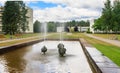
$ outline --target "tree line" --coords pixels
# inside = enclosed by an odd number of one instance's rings
[[[68,21],[63,23],[59,22],[52,22],[54,21],[47,22],[47,31],[50,32],[56,32],[57,31],[57,27],[62,27],[60,26],[64,27],[65,31],[67,28],[68,27],[76,27],[77,29],[78,26],[82,26],[80,27],[85,26],[83,27],[88,26],[90,25],[89,21],[85,21],[81,20],[83,21],[79,21],[71,20],[73,21]],[[37,20],[36,20],[33,25],[34,25],[34,32],[37,33],[41,32],[41,29],[42,23]],[[62,24],[62,25],[61,26],[61,24]]]
[[[104,4],[104,8],[102,10],[102,16],[101,14],[100,18],[96,19],[94,24],[93,27],[95,31],[102,31],[104,33],[120,33],[120,1],[119,0],[115,0],[113,4],[114,5],[112,5],[110,0],[107,0]]]
[[[4,34],[8,34],[13,35],[19,33],[25,33],[26,30],[28,30],[28,23],[27,18],[30,18],[26,15],[28,11],[28,10],[24,2],[22,1],[6,1],[4,8],[4,10],[2,16],[2,32],[3,30]]]

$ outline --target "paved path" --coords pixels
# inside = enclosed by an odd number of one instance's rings
[[[120,47],[120,41],[116,40],[105,39],[100,37],[97,37],[90,34],[84,34],[87,35],[89,37],[94,38],[98,40],[100,40],[114,45]]]

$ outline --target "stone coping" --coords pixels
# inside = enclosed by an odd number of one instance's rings
[[[84,51],[86,55],[90,65],[91,65],[92,68],[95,73],[120,73],[120,67],[118,66],[114,63],[108,58],[105,56],[99,51],[94,47],[85,41],[85,40],[81,38],[79,39]]]
[[[38,40],[34,40],[28,41],[21,43],[16,44],[8,46],[0,47],[0,54],[3,54],[8,52],[11,51],[18,49],[25,46],[31,45],[37,43],[41,41],[44,41],[39,39]]]

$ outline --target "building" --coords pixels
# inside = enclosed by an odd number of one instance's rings
[[[29,18],[28,17],[28,22],[29,30],[25,31],[28,33],[33,33],[33,10],[29,7],[27,7],[28,11],[27,15]]]
[[[84,27],[78,27],[79,32],[87,32],[89,28],[88,26]]]
[[[64,32],[64,30],[65,32],[64,27],[57,27],[57,32]]]
[[[27,33],[33,33],[33,10],[31,8],[27,7],[26,7],[28,10],[27,16],[30,17],[26,20],[28,20],[28,26],[29,28],[27,29],[30,29],[25,32]],[[0,33],[2,33],[2,12],[3,14],[4,7],[0,7]]]
[[[2,33],[2,19],[3,7],[0,7],[0,33]]]
[[[89,26],[85,26],[87,27],[78,27],[78,31],[81,32],[87,32],[89,28]],[[57,32],[64,32],[65,31],[64,27],[57,27]],[[69,29],[69,33],[70,32],[73,30],[74,32],[74,27],[70,27],[72,28],[68,27]]]
[[[90,32],[95,33],[93,26],[94,24],[94,19],[91,19],[90,22]]]

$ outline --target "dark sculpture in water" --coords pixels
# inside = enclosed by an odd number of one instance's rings
[[[58,49],[59,55],[63,57],[66,52],[66,49],[65,49],[63,44],[61,43],[59,44],[58,45]]]
[[[47,50],[46,46],[43,46],[41,50],[42,53],[43,51],[44,55]]]

